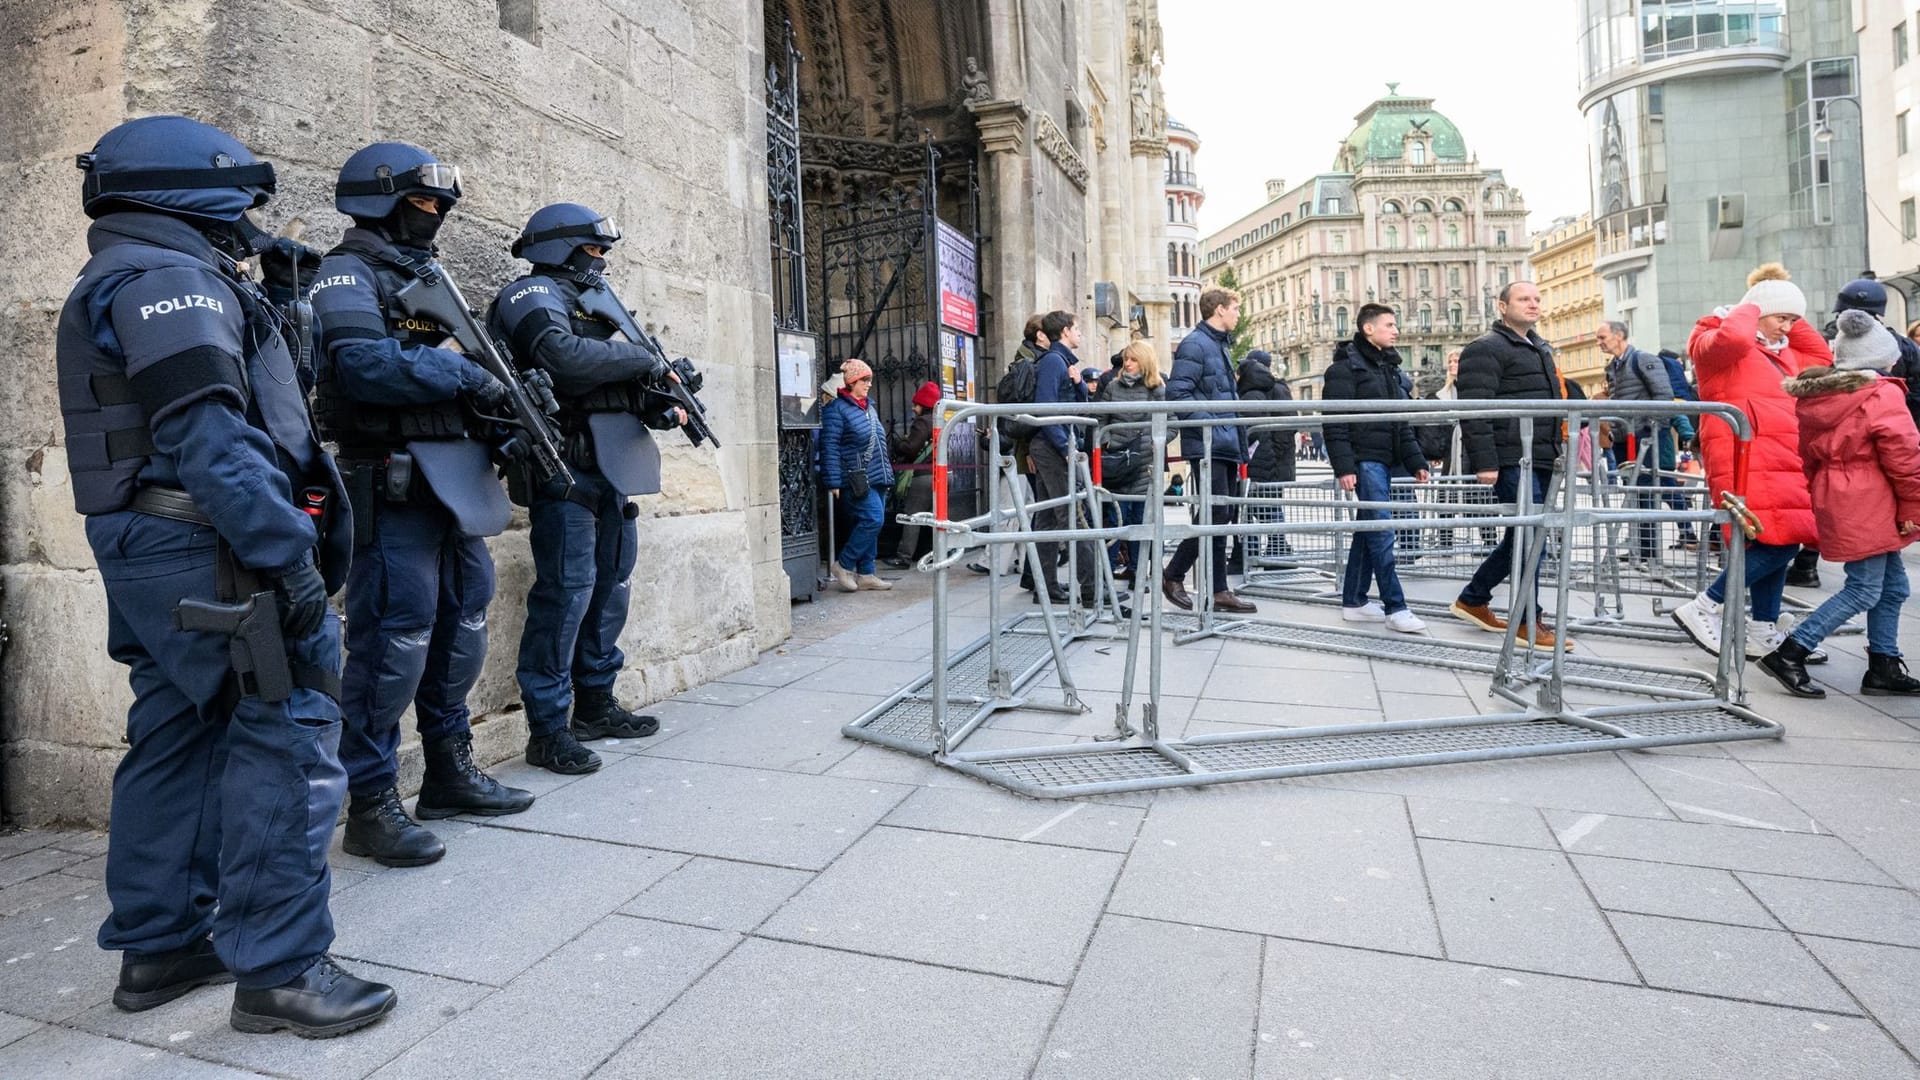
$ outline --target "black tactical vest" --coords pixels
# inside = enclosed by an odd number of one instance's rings
[[[469,437],[467,413],[458,400],[391,406],[351,399],[339,389],[334,363],[322,343],[317,345],[313,413],[322,438],[337,443],[341,458],[380,458],[414,440]],[[376,253],[344,244],[328,252],[328,256],[351,255],[363,263],[376,292],[382,316],[386,320],[389,336],[399,341],[404,349],[419,346],[437,347],[449,337],[450,329],[400,313],[393,307],[391,298],[412,279],[382,259]]]

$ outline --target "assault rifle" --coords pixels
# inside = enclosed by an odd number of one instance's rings
[[[563,486],[571,489],[575,481],[564,460],[555,437],[556,431],[547,414],[535,403],[522,378],[480,322],[451,277],[436,263],[413,263],[404,267],[415,277],[393,297],[402,312],[446,327],[468,356],[505,386],[514,423],[525,432],[529,446],[529,461],[535,480],[543,484],[558,479]]]
[[[670,364],[668,368],[679,375],[679,379],[664,377],[648,389],[672,400],[687,416],[685,427],[690,442],[696,446],[710,441],[716,449],[721,446],[710,425],[703,408],[695,395],[697,385],[690,386],[686,380],[700,378],[689,360],[681,359]],[[657,338],[640,330],[629,311],[624,307],[610,287],[602,283],[602,287],[581,289],[578,304],[583,313],[607,320],[634,344],[649,347],[664,361],[667,357]]]

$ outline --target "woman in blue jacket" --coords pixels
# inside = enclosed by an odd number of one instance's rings
[[[833,578],[843,591],[892,589],[892,585],[875,574],[878,537],[884,520],[885,494],[894,483],[885,429],[870,396],[873,384],[872,367],[859,359],[848,359],[841,368],[845,386],[823,410],[821,436],[821,476],[831,495],[844,498],[854,521],[846,542],[830,567]]]

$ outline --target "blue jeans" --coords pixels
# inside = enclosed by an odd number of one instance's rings
[[[865,499],[854,499],[843,489],[842,498],[848,505],[854,523],[838,557],[839,565],[856,574],[872,575],[875,571],[878,539],[884,520],[885,497],[881,487],[871,487]]]
[[[297,687],[287,701],[266,704],[258,696],[228,697],[231,657],[226,635],[178,630],[172,624],[173,609],[182,599],[216,600],[216,537],[213,529],[131,511],[89,516],[85,528],[107,593],[107,652],[127,668],[134,697],[126,722],[127,749],[114,774],[105,885],[112,909],[97,935],[102,949],[148,955],[183,948],[211,931],[216,951],[242,987],[261,988],[281,984],[309,968],[333,941],[327,852],[347,784],[337,753],[341,732],[339,705],[319,690]],[[315,632],[289,643],[294,660],[336,671],[340,655],[339,623],[329,612]]]
[[[637,553],[637,527],[627,512],[632,505],[598,471],[575,466],[576,496],[594,500],[592,509],[547,488],[533,494],[530,539],[536,578],[529,592],[516,672],[530,732],[545,736],[567,725],[576,688],[610,692],[625,659],[617,643],[628,616],[630,584]]]
[[[1910,594],[1909,581],[1900,550],[1844,564],[1846,580],[1842,588],[1796,625],[1791,634],[1794,640],[1810,651],[1854,615],[1866,611],[1869,651],[1873,654],[1898,657],[1902,655],[1898,645],[1898,626],[1901,607]]]
[[[1110,563],[1118,570],[1122,546],[1126,548],[1126,568],[1136,576],[1136,580],[1144,580],[1144,575],[1139,575],[1141,541],[1114,541],[1109,548]],[[1136,499],[1132,501],[1119,501],[1112,507],[1118,511],[1118,524],[1128,526],[1143,524],[1145,506],[1143,501]]]
[[[371,542],[356,547],[346,589],[347,631],[341,707],[344,723],[339,750],[351,794],[365,797],[395,786],[401,717],[409,702],[415,706],[417,728],[424,743],[462,735],[469,731],[468,694],[480,677],[487,650],[487,611],[494,592],[494,565],[483,539],[462,534],[443,507],[409,504],[381,504],[375,510]]]
[[[1407,605],[1395,566],[1395,532],[1381,530],[1355,531],[1351,543],[1343,582],[1342,601],[1344,607],[1359,607],[1366,603],[1368,584],[1377,581],[1381,605],[1389,613],[1405,609]],[[1390,467],[1383,463],[1363,461],[1357,463],[1355,495],[1362,502],[1386,502],[1391,494]],[[1356,511],[1356,520],[1373,521],[1388,519],[1390,512],[1374,509]]]
[[[1746,589],[1750,597],[1752,619],[1761,622],[1774,623],[1779,617],[1786,576],[1791,563],[1800,550],[1800,545],[1772,545],[1750,541],[1746,545],[1744,559]],[[1707,597],[1715,603],[1725,603],[1727,576],[1724,570],[1706,590]]]
[[[1459,602],[1469,606],[1485,606],[1491,603],[1494,588],[1508,577],[1512,570],[1517,528],[1506,528],[1498,544],[1483,562],[1459,595]],[[1495,503],[1518,503],[1520,476],[1518,466],[1500,467],[1493,489]],[[1532,477],[1533,505],[1537,513],[1542,501],[1551,470],[1535,469]],[[1522,605],[1516,597],[1510,604],[1513,616],[1518,618]],[[1537,608],[1538,568],[1536,563],[1534,579],[1534,591]]]

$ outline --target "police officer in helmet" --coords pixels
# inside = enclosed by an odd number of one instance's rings
[[[483,417],[500,414],[507,388],[451,344],[447,328],[405,314],[394,298],[432,262],[434,237],[461,195],[458,170],[414,145],[383,141],[352,154],[339,173],[334,205],[355,222],[321,264],[311,296],[318,338],[314,413],[324,435],[336,443],[358,522],[353,571],[347,583],[347,654],[341,703],[346,725],[340,749],[350,792],[344,850],[392,866],[421,866],[443,857],[444,844],[409,817],[396,791],[399,720],[412,703],[425,754],[425,775],[415,810],[421,818],[519,813],[533,804],[532,794],[500,785],[473,762],[467,696],[481,673],[487,646],[486,611],[494,590],[494,568],[483,538],[504,530],[510,510],[490,463]]]
[[[339,759],[339,627],[326,602],[346,571],[352,526],[334,464],[315,439],[279,317],[239,266],[264,236],[245,216],[274,192],[274,170],[226,133],[183,116],[152,116],[121,123],[79,159],[91,254],[60,315],[57,363],[72,489],[108,595],[108,653],[128,666],[135,699],[127,719],[127,751],[115,775],[105,884],[113,906],[98,943],[124,955],[113,1003],[127,1011],[147,1010],[209,983],[237,982],[230,1022],[241,1032],[334,1036],[382,1018],[397,1002],[393,988],[350,976],[326,955],[333,938],[327,849],[346,785]]]
[[[623,709],[613,692],[624,658],[617,642],[628,613],[629,581],[636,559],[638,509],[628,497],[660,491],[660,455],[647,428],[667,429],[686,422],[685,414],[645,387],[678,376],[649,342],[627,341],[610,322],[582,311],[582,294],[605,291],[606,254],[621,235],[612,221],[582,205],[561,202],[534,213],[511,251],[533,264],[533,272],[500,291],[488,320],[496,336],[508,342],[519,364],[547,372],[557,394],[567,459],[576,481],[570,489],[553,484],[530,489],[531,543],[537,577],[529,593],[516,674],[530,727],[526,761],[562,774],[592,773],[602,762],[582,741],[651,736],[658,730],[657,719]]]

